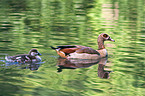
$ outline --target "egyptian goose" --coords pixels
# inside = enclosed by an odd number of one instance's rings
[[[103,57],[107,57],[108,53],[107,55],[107,50],[106,50],[104,45],[104,41],[111,41],[115,42],[115,40],[111,39],[111,38],[108,34],[104,33],[103,33],[99,35],[98,38],[97,43],[98,41],[98,50],[95,50],[89,47],[78,45],[71,45],[57,46],[57,48],[51,46],[52,49],[56,50],[57,54],[61,57],[66,58],[70,58],[85,59],[97,59]]]
[[[37,55],[42,55],[36,50],[38,49],[31,49],[29,52],[29,54],[22,54],[14,56],[6,56],[5,58],[7,62],[18,62],[22,63],[31,62],[32,61],[37,62],[41,61],[41,58]]]

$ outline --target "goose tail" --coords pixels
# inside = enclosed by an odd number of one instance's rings
[[[50,46],[51,48],[55,50],[59,48],[56,48],[52,46]]]

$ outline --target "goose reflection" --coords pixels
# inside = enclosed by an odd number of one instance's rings
[[[58,64],[57,62],[58,69],[57,67],[57,72],[62,72],[64,68],[65,69],[70,69],[85,68],[90,67],[90,66],[98,64],[98,77],[102,78],[109,79],[109,75],[111,71],[108,71],[104,70],[104,66],[105,66],[107,62],[107,58],[102,58],[94,60],[80,59],[70,59],[62,58],[58,58]]]
[[[107,62],[108,58],[101,58],[98,64],[98,77],[106,79],[109,79],[111,77],[109,75],[112,71],[105,70],[104,68]]]

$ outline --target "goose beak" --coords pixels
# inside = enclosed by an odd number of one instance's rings
[[[110,41],[115,42],[115,40],[111,39],[110,40]]]
[[[108,40],[114,42],[116,41],[114,40],[109,37]]]

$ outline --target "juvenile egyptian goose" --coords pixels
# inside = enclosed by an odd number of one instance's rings
[[[78,45],[71,45],[57,46],[57,48],[55,48],[51,46],[52,49],[56,50],[57,54],[61,57],[66,58],[70,58],[85,59],[97,59],[101,57],[107,57],[108,53],[107,55],[107,50],[106,50],[104,45],[104,41],[111,41],[115,42],[115,40],[111,39],[109,35],[105,33],[103,33],[99,35],[98,38],[97,43],[98,41],[98,50],[95,50],[89,47]]]
[[[41,58],[37,55],[42,55],[36,50],[38,49],[31,49],[29,52],[29,54],[22,54],[14,56],[6,56],[5,58],[7,62],[18,62],[22,63],[31,62],[32,61],[37,62],[41,61]]]

